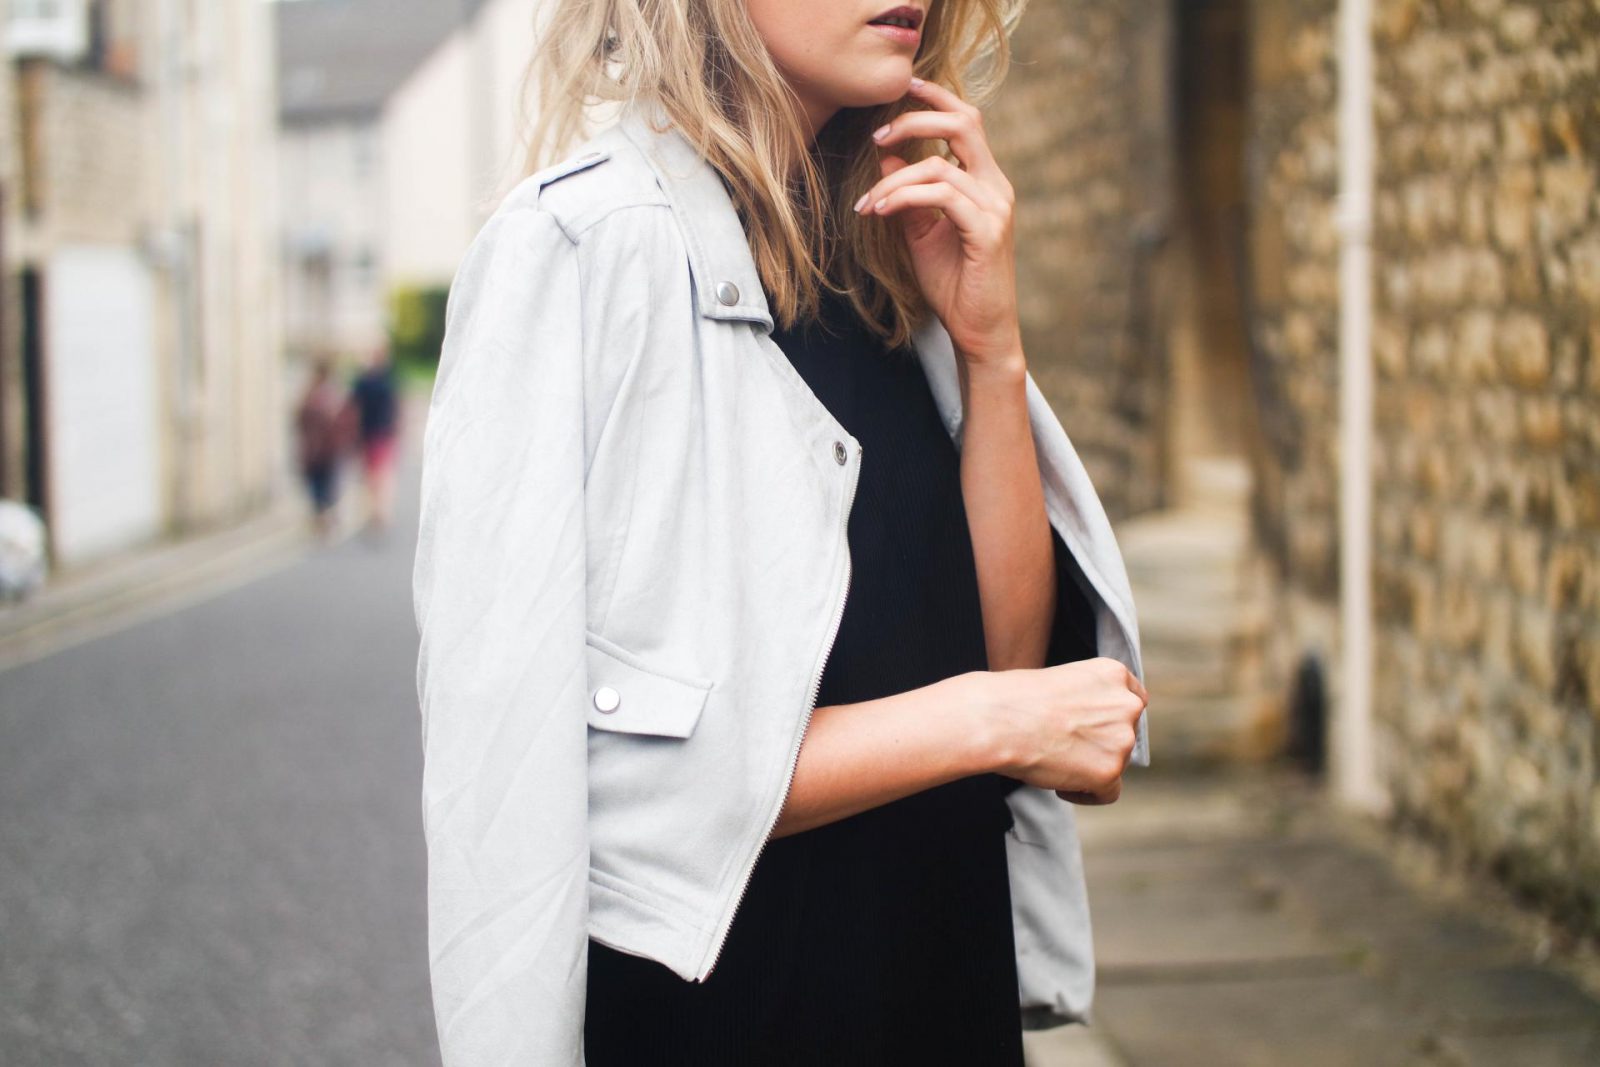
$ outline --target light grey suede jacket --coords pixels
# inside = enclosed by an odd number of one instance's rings
[[[784,801],[850,584],[846,530],[863,449],[813,394],[768,334],[774,325],[740,221],[717,173],[676,130],[655,130],[638,105],[563,161],[522,180],[483,227],[460,266],[449,296],[446,338],[425,432],[421,522],[414,570],[432,988],[443,1061],[451,1067],[581,1065],[588,937],[659,961],[688,981],[711,974],[749,878]],[[1085,1020],[1093,990],[1092,935],[1073,808],[1048,790],[1024,785],[1007,797],[1016,823],[1007,840],[1022,1006],[1036,1024]],[[1029,374],[1026,390],[1048,515],[1095,588],[1099,650],[1142,675],[1136,615],[1120,553],[1094,488],[1057,418]],[[962,413],[954,351],[938,319],[931,316],[916,345],[951,438],[960,445]],[[1144,716],[1132,762],[1149,765]]]

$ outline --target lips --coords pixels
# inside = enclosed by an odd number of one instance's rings
[[[868,24],[877,25],[897,25],[914,30],[918,30],[923,19],[923,11],[915,6],[901,5],[887,10],[870,20]]]

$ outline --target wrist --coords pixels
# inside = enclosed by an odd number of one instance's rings
[[[957,721],[963,762],[968,774],[997,773],[1010,775],[1020,768],[1018,737],[1004,704],[995,697],[995,672],[974,670],[947,679],[945,684],[950,687]]]
[[[970,410],[975,407],[1026,407],[1026,377],[1027,369],[1025,359],[1020,356],[1014,358],[977,362],[962,362],[959,366],[958,383],[964,410]]]
[[[957,351],[959,369],[966,375],[971,375],[982,381],[1003,383],[1020,382],[1024,377],[1027,367],[1026,356],[1019,336],[1002,343],[973,348],[958,346]]]

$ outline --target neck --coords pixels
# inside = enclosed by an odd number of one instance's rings
[[[809,97],[797,89],[794,94],[798,101],[802,129],[806,132],[807,144],[814,144],[821,129],[829,122],[839,109],[835,106]]]

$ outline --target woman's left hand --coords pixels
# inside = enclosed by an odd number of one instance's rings
[[[909,93],[934,108],[901,113],[873,136],[882,148],[907,139],[941,138],[947,141],[960,166],[938,155],[913,164],[890,153],[881,160],[883,176],[856,204],[859,215],[899,215],[919,285],[967,366],[1010,363],[1022,359],[1013,249],[1013,189],[996,162],[987,143],[980,111],[947,89],[932,82],[913,80]]]

